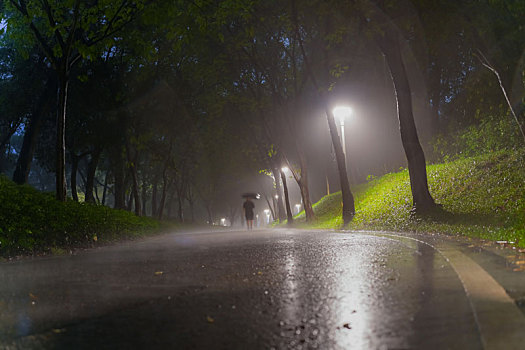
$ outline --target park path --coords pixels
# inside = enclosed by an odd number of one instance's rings
[[[180,232],[128,243],[80,252],[74,255],[28,259],[0,264],[0,349],[300,349],[497,349],[504,343],[509,350],[524,340],[523,315],[498,282],[458,246],[435,236],[410,237],[386,233],[316,231],[282,229],[278,230]],[[465,278],[475,272],[474,279]]]

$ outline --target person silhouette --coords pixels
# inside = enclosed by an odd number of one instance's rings
[[[246,220],[247,225],[247,229],[249,230],[253,229],[254,211],[255,206],[254,204],[248,196],[246,200],[243,205],[243,209]]]

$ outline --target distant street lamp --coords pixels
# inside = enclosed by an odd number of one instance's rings
[[[269,224],[270,216],[270,211],[269,209],[265,209],[264,212],[266,215],[266,220],[265,224],[269,225],[267,224]]]

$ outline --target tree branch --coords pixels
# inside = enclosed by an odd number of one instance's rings
[[[46,14],[48,17],[48,21],[49,23],[52,28],[56,28],[56,21],[53,16],[51,9],[51,7],[48,2],[47,0],[42,0],[42,5]],[[65,43],[61,34],[59,30],[55,29],[54,33],[57,40],[63,51],[65,50]]]
[[[498,71],[491,65],[489,61],[483,53],[478,48],[478,54],[474,53],[474,56],[478,58],[481,64],[493,73],[496,77],[499,83],[502,92],[504,96],[511,113],[514,119],[517,124],[521,134],[524,142],[525,142],[525,133],[524,128],[521,124],[513,108],[503,84],[500,76]]]

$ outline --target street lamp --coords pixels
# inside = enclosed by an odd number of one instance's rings
[[[345,157],[345,164],[346,162],[346,145],[344,131],[344,126],[345,118],[347,118],[351,116],[353,112],[351,108],[350,107],[342,106],[338,106],[333,109],[333,113],[336,118],[339,119],[341,128],[341,142],[343,150],[343,153]]]
[[[301,206],[301,204],[297,204],[295,205],[297,212],[297,214],[299,214]]]
[[[264,213],[266,214],[266,224],[269,224],[270,214],[269,215],[270,210],[268,209],[264,209]]]

